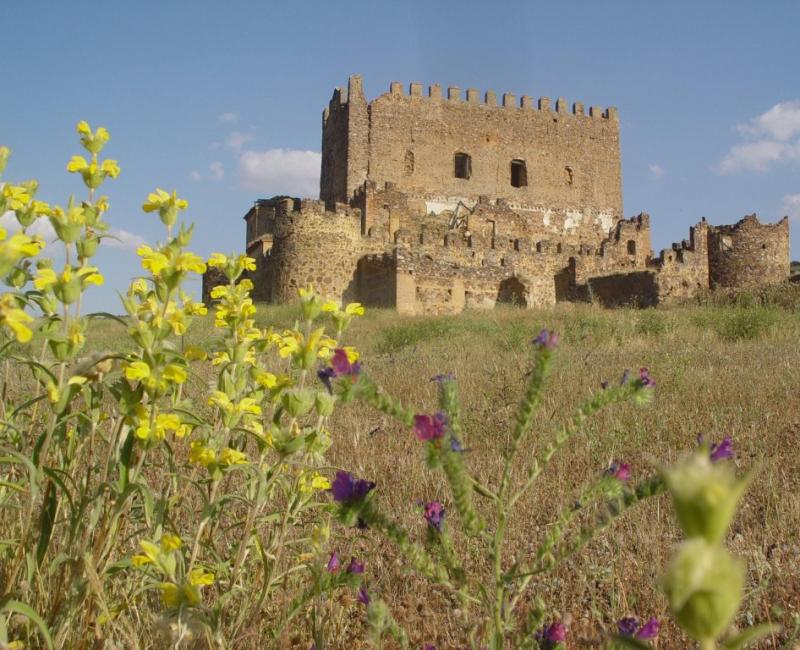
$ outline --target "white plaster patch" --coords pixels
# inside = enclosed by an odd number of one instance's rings
[[[438,215],[446,211],[454,212],[461,203],[463,209],[465,208],[470,210],[474,207],[475,203],[470,204],[462,199],[456,198],[444,198],[440,200],[426,200],[426,213],[428,214],[433,213]]]
[[[564,231],[574,230],[582,223],[584,219],[584,215],[581,211],[573,210],[567,210],[564,222]]]
[[[549,209],[544,211],[543,216],[543,225],[546,226],[550,226],[551,224],[551,209],[550,211]]]
[[[615,226],[617,220],[615,218],[612,214],[604,212],[599,212],[595,219],[595,223],[598,223],[605,233],[610,233],[611,229]]]

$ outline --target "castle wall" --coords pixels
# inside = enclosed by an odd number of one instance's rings
[[[788,217],[775,224],[761,224],[754,214],[745,217],[734,225],[713,227],[709,231],[708,240],[709,268],[712,287],[745,288],[785,281],[789,274],[790,258]]]
[[[504,95],[501,107],[491,91],[480,102],[477,91],[470,89],[464,102],[460,89],[450,88],[445,99],[438,86],[431,86],[428,96],[423,96],[421,84],[411,84],[409,96],[404,94],[399,84],[393,83],[390,92],[370,101],[368,109],[368,161],[350,155],[346,194],[340,194],[341,183],[334,184],[334,199],[344,201],[349,198],[359,178],[368,178],[379,186],[391,181],[400,190],[411,194],[421,193],[451,205],[460,199],[474,203],[480,195],[504,196],[513,204],[565,209],[606,211],[621,217],[622,205],[618,118],[616,109],[592,107],[587,115],[580,102],[568,108],[565,100],[559,98],[553,111],[548,98],[541,98],[536,108],[528,96],[518,102],[509,94]],[[364,141],[363,123],[344,123],[337,118],[341,105],[331,107],[324,129],[330,135],[323,137],[323,178],[335,175],[341,164],[341,147],[330,147],[331,155],[326,155],[326,142],[333,144],[341,135],[333,131],[349,129],[351,140]],[[471,175],[469,179],[455,178],[454,155],[457,151],[471,155]],[[514,188],[511,183],[511,160],[524,160],[528,185]],[[342,94],[337,90],[333,98],[341,100]],[[323,180],[323,199],[328,196]]]
[[[650,265],[657,273],[658,299],[661,304],[678,302],[692,298],[710,287],[708,240],[710,226],[703,220],[690,230],[690,239],[673,245],[671,249],[662,250],[658,258],[652,261]]]
[[[298,290],[311,284],[320,295],[341,301],[354,287],[354,274],[361,251],[360,222],[360,211],[339,205],[335,211],[326,212],[324,202],[309,200],[296,201],[285,199],[276,206],[274,241],[270,255],[272,295],[275,302],[289,302],[296,299]]]

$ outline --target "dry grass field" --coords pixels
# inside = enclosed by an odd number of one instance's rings
[[[454,371],[460,387],[468,466],[491,486],[500,469],[500,453],[530,365],[530,340],[543,326],[557,330],[561,338],[550,383],[531,438],[531,450],[522,454],[516,472],[521,478],[527,460],[602,380],[617,380],[625,368],[648,367],[657,382],[654,402],[641,408],[628,404],[602,412],[556,457],[527,499],[518,505],[507,535],[515,558],[532,553],[564,504],[570,504],[583,484],[596,478],[615,459],[630,462],[634,477],[652,473],[658,463],[670,463],[695,446],[698,434],[717,441],[727,434],[734,439],[737,469],[759,468],[728,540],[731,550],[748,561],[749,584],[739,623],[780,622],[786,630],[762,646],[794,648],[800,612],[800,335],[800,311],[795,307],[736,306],[707,304],[662,310],[605,310],[583,305],[564,305],[544,312],[510,308],[451,317],[398,317],[394,312],[370,310],[349,329],[346,342],[360,349],[365,370],[389,392],[424,413],[436,410],[436,386],[429,379],[437,373]],[[659,648],[691,648],[672,623],[656,582],[678,537],[668,497],[662,495],[629,513],[554,573],[535,584],[535,590],[569,625],[569,647],[598,647],[621,615],[658,616],[664,621]],[[333,465],[377,482],[378,506],[422,537],[425,527],[417,502],[448,497],[442,477],[424,468],[421,446],[411,431],[356,403],[338,409],[331,424],[335,442],[329,457]],[[365,557],[368,588],[387,602],[417,647],[430,642],[440,649],[461,647],[458,606],[445,595],[406,570],[392,546],[367,531],[335,529],[339,555]],[[350,593],[339,593],[330,611],[329,642],[333,648],[364,648],[363,608]],[[259,311],[259,324],[289,324],[293,311],[288,307],[269,307]],[[455,539],[470,566],[488,568],[489,562],[463,539]],[[95,347],[114,348],[116,324],[107,324],[95,331]],[[286,647],[308,647],[306,632],[300,629],[285,638]],[[210,334],[210,321],[190,331],[190,338],[201,341]],[[257,648],[259,623],[254,622],[252,647]]]

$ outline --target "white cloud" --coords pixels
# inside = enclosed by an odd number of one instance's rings
[[[195,170],[192,170],[189,175],[191,180],[197,182],[201,180],[202,179],[202,175],[199,171]]]
[[[218,121],[221,123],[226,123],[230,124],[238,122],[238,114],[231,112],[226,112],[218,115]]]
[[[256,190],[266,196],[278,194],[312,197],[318,197],[321,156],[320,152],[286,149],[271,149],[264,151],[244,151],[239,158],[239,172],[242,185],[249,189]]]
[[[141,236],[122,229],[112,229],[107,233],[111,236],[103,239],[103,244],[116,249],[135,251],[147,241]]]
[[[216,181],[223,179],[225,174],[224,170],[224,166],[222,162],[218,161],[215,161],[209,164],[209,179]]]
[[[733,145],[717,167],[719,174],[728,174],[743,171],[753,171],[766,172],[772,164],[786,164],[800,161],[800,99],[779,103],[747,123],[738,125],[737,130],[746,141]]]
[[[135,251],[142,244],[146,243],[143,237],[122,229],[110,229],[107,234],[112,236],[103,239],[102,245],[118,249]],[[33,222],[25,231],[30,235],[39,235],[49,245],[56,241],[57,237],[49,219],[41,217]],[[0,217],[0,226],[12,233],[22,229],[13,212],[9,211]]]
[[[782,214],[789,216],[791,219],[800,221],[800,193],[795,194],[788,194],[783,197]]]
[[[653,163],[648,166],[649,171],[653,178],[658,179],[662,178],[665,174],[665,170],[659,165],[655,163]]]
[[[766,136],[775,140],[786,141],[800,134],[800,100],[778,103],[767,111],[753,119],[747,124],[736,126],[741,134],[756,136]]]
[[[252,134],[248,134],[237,131],[232,131],[227,137],[225,141],[225,146],[232,151],[237,152],[241,152],[246,144],[253,140]]]
[[[25,230],[30,236],[39,235],[48,244],[54,242],[57,238],[54,230],[48,218],[38,218]],[[7,211],[0,219],[0,226],[10,232],[20,231],[21,227],[15,215],[12,211]]]

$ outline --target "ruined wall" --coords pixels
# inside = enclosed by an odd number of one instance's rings
[[[785,281],[789,274],[790,259],[788,218],[784,217],[778,224],[761,224],[754,213],[745,217],[734,225],[712,227],[708,234],[709,268],[712,287],[745,288]]]
[[[659,302],[656,274],[652,271],[635,271],[626,273],[620,273],[590,278],[588,282],[589,294],[592,300],[605,307],[609,308],[625,306],[641,308],[655,306]]]
[[[708,246],[709,226],[704,219],[691,229],[689,239],[672,245],[671,249],[662,250],[657,258],[651,261],[649,266],[657,272],[658,301],[661,304],[678,302],[692,298],[710,287]]]

